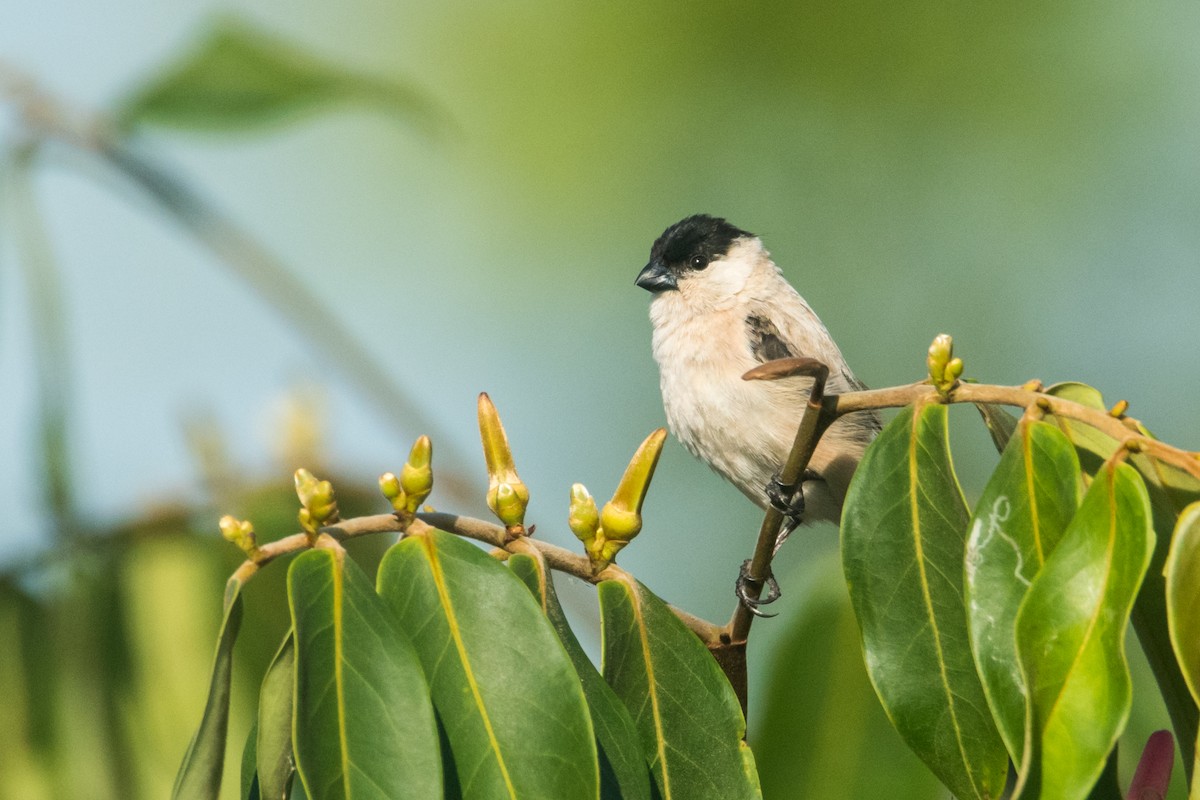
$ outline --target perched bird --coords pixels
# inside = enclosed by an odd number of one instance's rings
[[[771,503],[768,488],[774,481],[776,498],[790,487],[778,487],[778,475],[790,451],[813,379],[791,378],[775,381],[745,381],[742,377],[750,368],[775,359],[807,355],[828,366],[827,394],[866,388],[852,374],[833,338],[812,309],[783,276],[758,237],[719,218],[695,214],[669,227],[653,244],[649,259],[635,283],[653,294],[650,310],[653,355],[659,366],[662,397],[670,430],[687,449],[765,509]],[[825,432],[814,451],[800,488],[785,511],[790,520],[788,530],[800,521],[839,520],[848,484],[867,446],[881,428],[875,412],[860,412],[842,417]]]

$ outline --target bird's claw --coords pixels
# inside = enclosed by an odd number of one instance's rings
[[[765,491],[771,506],[781,513],[785,519],[785,529],[790,532],[802,523],[805,510],[805,500],[800,481],[787,485],[783,484],[779,473],[776,473],[766,486]]]
[[[769,573],[764,580],[754,579],[749,573],[751,560],[747,559],[741,567],[735,589],[735,594],[742,605],[754,615],[761,618],[766,618],[778,616],[761,611],[759,607],[775,602],[781,597],[781,590],[773,574]],[[757,597],[752,597],[748,590],[750,583],[761,583],[765,593]]]

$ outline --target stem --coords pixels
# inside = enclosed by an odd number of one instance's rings
[[[775,361],[750,371],[744,378],[753,380],[764,379],[772,380],[796,376],[806,376],[814,378],[809,398],[800,421],[788,458],[780,474],[780,482],[785,486],[798,486],[819,439],[819,424],[826,413],[823,407],[824,388],[828,373],[827,365],[810,358],[794,358]],[[768,508],[761,526],[755,550],[747,573],[746,594],[754,600],[760,596],[764,583],[770,575],[770,566],[774,556],[778,537],[784,518],[782,513],[772,506]],[[744,643],[748,636],[754,616],[747,604],[740,601],[726,630],[729,643]]]

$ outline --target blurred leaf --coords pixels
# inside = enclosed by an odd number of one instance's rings
[[[930,403],[917,410],[908,407],[889,423],[869,448],[851,483],[842,520],[842,550],[845,575],[862,633],[867,669],[884,708],[903,738],[954,794],[960,797],[999,797],[1006,781],[1007,759],[1004,744],[991,718],[970,650],[962,589],[964,550],[968,513],[949,457],[946,407]]]
[[[965,594],[971,646],[993,717],[1015,764],[1023,758],[1026,711],[1025,689],[1016,652],[1015,629],[1017,614],[1029,586],[1060,539],[1079,503],[1080,470],[1074,448],[1064,434],[1048,423],[1023,421],[1016,429],[978,503],[969,530],[966,555]]]
[[[523,581],[539,602],[558,635],[578,674],[587,702],[596,738],[600,760],[601,798],[620,798],[627,800],[650,797],[650,782],[648,770],[639,742],[637,730],[627,710],[588,658],[570,626],[557,597],[551,574],[540,560],[525,555],[514,555],[508,561],[509,569]]]
[[[259,793],[266,800],[287,800],[295,772],[292,738],[294,709],[295,665],[295,635],[290,630],[265,675],[259,695],[257,727],[256,759]]]
[[[442,774],[435,722],[422,670],[411,644],[398,628],[362,570],[339,549],[320,547],[301,554],[291,564],[288,574],[288,594],[293,616],[295,643],[295,700],[294,743],[297,770],[309,794],[316,798],[428,798],[442,795]]]
[[[434,702],[458,764],[463,794],[468,797],[499,797],[596,798],[599,771],[593,730],[578,676],[548,620],[520,580],[474,545],[451,534],[429,528],[428,533],[411,534],[390,549],[380,566],[378,581],[380,593],[410,633],[428,675]]]
[[[1189,777],[1196,752],[1195,743],[1200,730],[1200,712],[1175,659],[1167,625],[1166,592],[1163,570],[1176,522],[1184,507],[1200,499],[1200,481],[1185,471],[1139,453],[1133,453],[1126,459],[1142,476],[1150,497],[1156,541],[1153,558],[1135,603],[1132,620],[1141,645],[1151,666],[1171,719]],[[1119,445],[1115,439],[1085,424],[1053,415],[1047,419],[1055,422],[1068,436],[1076,447],[1085,474],[1095,474]],[[1100,410],[1107,408],[1098,390],[1080,383],[1063,383],[1049,387],[1045,392]],[[1139,433],[1152,435],[1138,424]]]
[[[158,75],[121,104],[114,115],[117,127],[125,132],[138,125],[153,124],[192,130],[244,130],[285,119],[299,112],[338,102],[368,102],[408,116],[428,116],[429,104],[415,90],[398,83],[356,74],[233,19],[224,19],[211,28],[187,57]]]
[[[628,582],[607,579],[598,586],[603,630],[603,676],[633,716],[650,770],[663,800],[674,798],[727,800],[761,797],[753,755],[744,741],[745,722],[734,691],[705,646],[660,599],[632,579]]]
[[[256,770],[257,752],[256,748],[257,732],[257,725],[253,725],[247,737],[243,750],[241,767],[240,796],[243,800],[260,800],[259,782]]]
[[[228,722],[233,650],[242,618],[241,582],[232,577],[227,585],[224,601],[224,617],[220,631],[208,697],[201,722],[189,746],[177,775],[172,797],[178,800],[186,798],[215,798],[219,794],[224,763]]]
[[[1200,502],[1189,505],[1180,517],[1173,536],[1165,568],[1167,617],[1171,639],[1180,668],[1195,701],[1200,704]],[[1200,797],[1200,782],[1193,779],[1192,798]],[[1194,764],[1191,775],[1197,775]]]
[[[1084,798],[1102,771],[1107,758],[1128,717],[1131,701],[1130,676],[1124,653],[1124,636],[1133,602],[1151,558],[1154,542],[1148,494],[1136,471],[1126,464],[1107,465],[1098,473],[1061,540],[1030,587],[1017,619],[1018,651],[1029,693],[1031,739],[1021,771],[1025,797]]]
[[[772,650],[772,660],[762,686],[762,712],[750,716],[757,723],[751,735],[765,798],[887,798],[891,800],[936,800],[946,793],[934,776],[905,744],[882,711],[863,666],[859,632],[833,552],[827,557],[807,562],[801,574],[791,576],[785,584],[805,587],[804,605],[787,619],[788,630],[779,645]]]
[[[994,444],[998,452],[1003,452],[1007,446],[1018,424],[1018,419],[1002,407],[988,404],[976,404],[977,409],[982,417]]]

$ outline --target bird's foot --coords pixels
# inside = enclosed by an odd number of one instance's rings
[[[785,519],[784,529],[789,532],[802,524],[805,511],[805,500],[801,481],[791,484],[783,484],[779,472],[766,485],[765,491],[771,506],[781,513]],[[786,532],[781,538],[786,538]]]
[[[780,598],[781,591],[775,577],[769,571],[765,579],[754,579],[750,574],[751,559],[747,559],[742,564],[736,584],[735,593],[740,603],[748,609],[755,616],[765,618],[777,616],[760,610],[760,606],[766,605],[774,602]],[[765,592],[754,598],[748,591],[751,583],[760,585]]]

